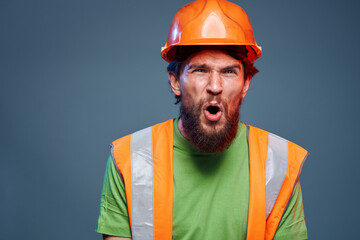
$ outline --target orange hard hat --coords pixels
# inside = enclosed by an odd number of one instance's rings
[[[181,46],[205,45],[230,46],[246,46],[247,52],[247,57],[250,62],[253,62],[259,58],[262,52],[261,47],[257,45],[249,18],[243,9],[239,6],[225,0],[198,0],[182,7],[176,14],[171,25],[167,41],[161,49],[161,56],[165,61],[170,62],[174,60],[176,56],[176,47]]]

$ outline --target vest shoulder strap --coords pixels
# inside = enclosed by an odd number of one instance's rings
[[[250,188],[248,234],[248,239],[272,239],[277,229],[279,223],[288,203],[297,180],[301,172],[302,167],[307,156],[308,152],[299,146],[276,135],[248,125],[249,158],[250,164]]]
[[[132,239],[158,239],[171,240],[172,236],[172,216],[173,194],[173,164],[172,160],[173,150],[173,119],[136,132],[132,134],[119,139],[112,143],[112,148],[113,158],[120,175],[124,181],[130,224],[132,231]]]

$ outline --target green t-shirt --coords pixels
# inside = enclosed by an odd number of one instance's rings
[[[240,122],[238,133],[230,147],[221,154],[202,153],[196,150],[187,139],[181,135],[175,120],[174,125],[174,146],[173,159],[174,191],[173,214],[173,240],[220,239],[228,240],[235,239],[246,239],[248,212],[249,190],[249,168],[248,145],[246,137],[246,125]],[[131,237],[131,233],[127,209],[124,185],[110,156],[107,164],[101,200],[100,213],[96,230],[97,232],[109,235],[125,237]],[[307,239],[307,231],[304,218],[301,189],[299,181],[295,187],[291,199],[280,223],[274,238],[278,240],[287,239]]]

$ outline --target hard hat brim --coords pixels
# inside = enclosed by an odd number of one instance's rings
[[[204,39],[207,41],[203,41],[205,40],[201,38],[202,42],[195,40],[192,42],[183,43],[170,46],[165,46],[161,48],[161,55],[163,59],[169,63],[176,59],[177,48],[179,47],[186,46],[212,46],[215,50],[218,46],[220,50],[227,46],[237,48],[235,47],[245,46],[247,50],[246,58],[252,63],[256,61],[262,54],[262,49],[260,46],[249,43],[250,44],[242,44],[240,45],[233,42],[228,41],[230,42],[228,44],[223,42],[221,43],[216,43],[220,41],[218,40],[220,39]]]

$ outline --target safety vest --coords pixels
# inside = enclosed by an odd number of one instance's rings
[[[130,223],[133,240],[172,240],[173,179],[173,119],[139,131],[121,138],[112,143],[112,155],[121,177],[124,182]],[[247,240],[273,239],[279,223],[286,208],[307,156],[308,152],[299,146],[273,134],[251,126],[247,126],[248,132],[250,178],[249,195],[249,208],[247,234]]]

